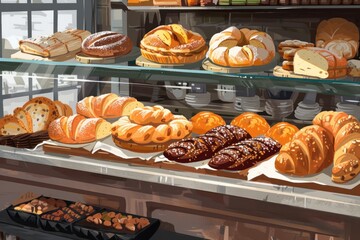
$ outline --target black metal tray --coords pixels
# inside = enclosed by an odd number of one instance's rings
[[[94,211],[87,215],[83,215],[81,218],[77,219],[76,218],[73,222],[69,222],[62,218],[58,221],[45,219],[41,217],[46,214],[51,214],[57,211],[63,209],[61,208],[51,211],[43,214],[39,216],[39,226],[43,229],[47,231],[49,231],[60,232],[69,234],[73,233],[72,227],[74,223],[75,223],[82,220],[88,216],[94,214],[100,210],[101,209],[93,206],[94,210]],[[66,202],[68,207],[75,202],[65,201]],[[75,212],[79,214],[76,210],[72,209]]]
[[[84,219],[73,224],[73,230],[77,236],[95,240],[145,240],[150,239],[152,235],[156,232],[161,222],[157,219],[145,217],[149,220],[150,224],[144,228],[135,232],[130,231],[125,229],[119,231],[113,228],[109,228],[101,226],[88,222]],[[98,212],[105,212],[103,211],[110,212],[120,213],[123,215],[130,215],[136,218],[144,218],[140,216],[127,213],[107,209],[103,209]]]

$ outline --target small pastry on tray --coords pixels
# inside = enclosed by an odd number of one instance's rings
[[[232,120],[231,125],[237,126],[244,129],[248,132],[249,132],[252,137],[256,137],[262,135],[264,135],[270,128],[270,126],[264,118],[259,115],[255,113],[247,112],[241,114]]]
[[[122,117],[117,121],[112,124],[112,128],[111,130],[114,143],[121,148],[137,152],[156,152],[163,151],[167,148],[169,144],[177,140],[181,139],[190,135],[193,127],[191,122],[181,115],[173,115],[169,110],[162,107],[162,106],[157,105],[152,107],[147,107],[137,108],[132,111],[129,116]]]
[[[193,116],[190,120],[191,121],[193,125],[193,129],[192,131],[197,134],[204,134],[210,130],[216,127],[227,124],[221,116],[211,112],[206,111],[202,111]]]

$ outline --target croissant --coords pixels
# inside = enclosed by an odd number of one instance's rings
[[[138,102],[135,98],[129,97],[120,97],[113,93],[107,93],[109,94],[104,94],[96,97],[92,96],[87,97],[77,103],[76,108],[77,113],[90,118],[116,118],[130,114],[130,112],[136,108],[145,106],[140,102]]]
[[[313,123],[322,126],[330,132],[334,138],[334,148],[335,154],[333,160],[334,165],[332,171],[332,181],[340,183],[346,182],[352,179],[359,174],[360,170],[359,163],[360,165],[360,124],[358,120],[353,116],[343,112],[324,111],[320,113],[314,118]]]
[[[164,152],[164,156],[170,160],[179,162],[186,163],[204,160],[212,157],[215,153],[228,146],[243,140],[251,138],[250,134],[243,129],[235,126],[229,125],[222,125],[214,128],[199,137],[183,139],[177,142],[171,144]]]
[[[101,139],[107,137],[111,132],[111,124],[105,120],[100,118],[88,118],[88,119],[81,115],[77,114],[69,117],[63,116],[55,120],[50,123],[48,131],[50,139],[60,142],[65,143],[86,143]]]
[[[275,154],[280,150],[281,146],[278,142],[270,138],[266,137],[258,137],[256,138],[248,139],[229,146],[221,150],[215,154],[209,162],[209,166],[216,169],[237,170],[244,170],[253,166],[257,163],[266,159]]]
[[[290,142],[286,144],[281,148],[280,152],[275,161],[275,167],[279,172],[301,176],[303,176],[317,173],[329,166],[332,162],[334,152],[333,147],[333,138],[329,132],[324,128],[317,125],[312,125],[303,128],[295,134]]]

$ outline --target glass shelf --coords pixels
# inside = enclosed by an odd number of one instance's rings
[[[348,77],[343,79],[304,79],[279,77],[273,76],[271,71],[266,72],[234,74],[218,73],[199,69],[201,64],[200,62],[196,69],[155,68],[134,66],[134,62],[130,62],[111,64],[84,64],[74,61],[59,62],[41,61],[23,60],[4,58],[0,58],[0,71],[9,71],[48,74],[69,74],[78,75],[79,78],[86,78],[94,76],[103,77],[116,77],[127,78],[135,80],[142,80],[152,82],[164,81],[177,82],[181,81],[195,83],[217,84],[236,85],[249,88],[275,88],[287,91],[312,92],[334,95],[349,96],[356,97],[360,96],[360,79]]]
[[[260,5],[258,6],[208,6],[204,7],[200,6],[127,6],[128,10],[133,11],[143,12],[160,11],[184,11],[182,12],[191,11],[247,11],[247,10],[251,11],[255,11],[280,10],[278,11],[284,10],[288,11],[289,10],[331,10],[344,9],[353,10],[360,9],[360,5],[285,5],[266,6]],[[113,8],[114,9],[118,8],[115,5]]]

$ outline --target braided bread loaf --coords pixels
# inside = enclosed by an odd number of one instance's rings
[[[125,115],[129,115],[131,111],[136,108],[145,106],[140,102],[138,102],[135,98],[129,97],[120,97],[113,93],[107,93],[109,94],[104,94],[96,97],[92,96],[87,97],[77,103],[76,108],[77,113],[90,118],[117,118]]]
[[[295,134],[291,141],[282,147],[278,156],[275,161],[275,167],[279,172],[301,176],[318,173],[330,165],[331,165],[334,153],[333,148],[333,139],[330,133],[324,128],[317,125],[312,125],[303,128]]]
[[[230,145],[246,139],[251,138],[250,134],[243,129],[235,126],[229,125],[223,125],[214,128],[204,134],[199,136],[200,137],[183,139],[177,142],[171,144],[164,152],[164,156],[171,160],[184,163],[194,162],[203,160],[207,159],[211,157],[217,152],[226,147]]]
[[[350,180],[354,178],[360,171],[360,124],[358,120],[353,116],[343,112],[324,111],[320,113],[314,118],[313,123],[322,126],[330,132],[334,138],[334,147],[335,153],[333,161],[334,165],[332,171],[332,180],[335,182],[342,183]]]
[[[126,116],[122,117],[112,125],[112,133],[113,139],[116,145],[123,148],[138,152],[153,152],[162,151],[174,140],[182,139],[190,134],[192,129],[192,125],[183,115],[173,115],[169,110],[164,108],[161,106],[155,106],[153,107],[145,107],[136,109],[131,112],[130,116]]]

